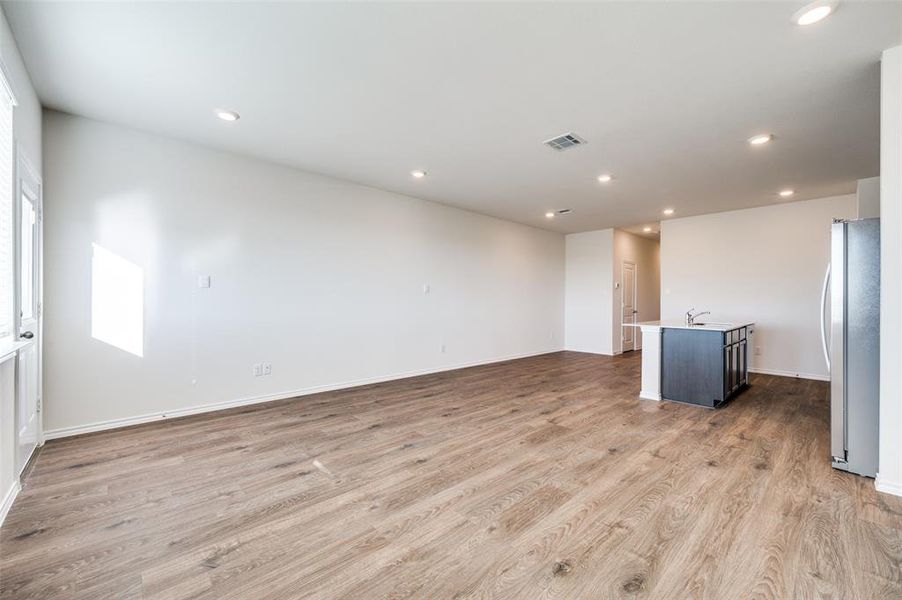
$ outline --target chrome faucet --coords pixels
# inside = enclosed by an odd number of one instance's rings
[[[691,326],[695,325],[695,319],[701,316],[711,314],[710,311],[705,311],[693,314],[696,308],[691,308],[686,314],[686,322],[687,326]]]

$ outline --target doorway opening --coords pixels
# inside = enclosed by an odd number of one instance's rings
[[[614,230],[614,291],[613,306],[614,336],[613,345],[615,355],[641,349],[641,333],[637,323],[660,320],[660,249],[659,228],[645,225]]]
[[[636,347],[636,316],[638,312],[637,306],[638,294],[636,276],[637,267],[635,263],[628,261],[623,261],[621,265],[621,335],[622,339],[621,352],[633,351]]]

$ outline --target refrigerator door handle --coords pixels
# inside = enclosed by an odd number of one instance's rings
[[[829,373],[831,368],[831,364],[827,339],[826,330],[827,326],[826,321],[829,317],[827,310],[827,305],[828,291],[830,283],[831,269],[831,264],[828,263],[826,269],[822,287],[821,302],[820,328],[822,347],[827,368]]]

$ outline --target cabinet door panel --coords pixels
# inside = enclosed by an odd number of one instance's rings
[[[732,392],[734,383],[733,382],[733,371],[732,367],[734,359],[734,347],[731,343],[724,346],[724,399]]]
[[[739,385],[744,385],[748,383],[747,354],[747,340],[742,340],[739,346]]]

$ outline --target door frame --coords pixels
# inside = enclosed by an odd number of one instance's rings
[[[36,210],[34,262],[36,266],[34,273],[35,327],[33,343],[37,344],[36,359],[37,380],[36,384],[37,394],[36,402],[37,420],[37,447],[44,445],[43,408],[43,291],[44,268],[43,245],[44,238],[43,227],[43,184],[42,179],[20,144],[16,142],[14,150],[14,231],[14,324],[14,334],[17,339],[21,332],[22,325],[21,312],[21,250],[21,198],[27,189],[34,202]],[[19,374],[17,368],[16,379],[16,394],[19,394]]]
[[[632,303],[634,312],[632,318],[632,323],[636,322],[638,311],[637,305],[638,301],[638,265],[634,261],[623,260],[621,263],[621,282],[620,280],[621,294],[620,319],[621,323],[621,353],[625,352],[624,345],[624,335],[626,326],[623,320],[624,298],[626,293],[626,289],[624,283],[624,266],[629,264],[632,268],[633,276]],[[633,327],[633,342],[632,347],[629,351],[641,350],[640,338],[637,328]]]

